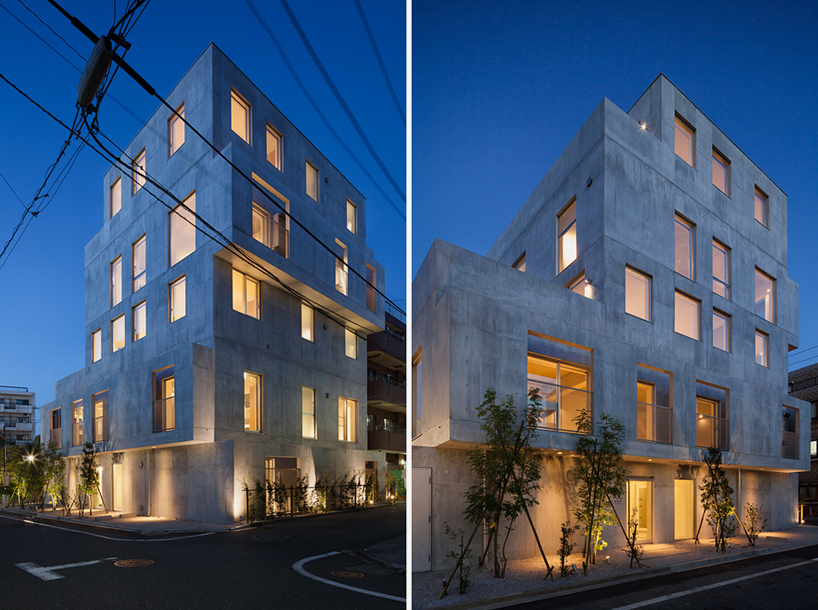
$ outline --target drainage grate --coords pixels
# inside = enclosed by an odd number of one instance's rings
[[[140,559],[127,559],[123,560],[115,561],[114,565],[120,567],[143,567],[148,566],[154,564],[154,560]]]
[[[357,572],[346,570],[339,571],[335,571],[331,572],[332,575],[341,578],[360,578],[364,576],[364,574]]]

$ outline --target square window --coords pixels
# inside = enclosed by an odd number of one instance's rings
[[[306,161],[306,194],[317,202],[318,201],[319,177],[319,170],[308,161]]]
[[[347,247],[336,238],[335,251],[335,288],[344,295],[348,295],[348,254]]]
[[[730,352],[730,323],[731,319],[729,315],[714,309],[713,312],[713,346],[726,352]]]
[[[301,335],[303,339],[314,342],[315,340],[315,310],[310,306],[302,302],[301,307]]]
[[[170,213],[169,225],[170,229],[169,246],[170,266],[175,265],[193,252],[196,246],[196,220],[194,214],[196,210],[196,202],[195,193],[192,193],[179,205],[174,208]]]
[[[169,319],[171,323],[182,318],[186,315],[186,280],[184,275],[169,285]]]
[[[675,118],[675,135],[674,148],[676,154],[692,167],[695,167],[694,155],[695,149],[695,130],[677,115]]]
[[[272,127],[268,123],[266,131],[266,152],[268,162],[276,168],[281,170],[281,135]]]
[[[175,385],[174,366],[172,365],[153,372],[153,433],[175,430]]]
[[[695,242],[694,235],[694,225],[677,214],[675,217],[675,271],[680,274],[690,279],[694,279]]]
[[[241,137],[245,142],[250,143],[250,106],[235,90],[231,90],[231,130]]]
[[[302,437],[314,439],[317,438],[315,422],[316,389],[307,387],[302,387]]]
[[[245,431],[261,432],[262,397],[262,389],[261,376],[257,374],[246,371],[244,373],[244,427]]]
[[[765,333],[757,329],[755,331],[755,360],[756,364],[766,367],[769,367],[769,336]]]
[[[576,199],[574,198],[563,210],[557,217],[558,235],[558,273],[561,272],[577,258],[576,208]]]
[[[142,149],[133,160],[132,169],[133,194],[135,194],[146,184],[146,156],[145,149]]]
[[[113,353],[125,347],[125,318],[124,314],[114,319],[111,323],[112,347],[112,353]]]
[[[101,358],[102,352],[101,329],[98,329],[92,333],[92,362],[98,362]]]
[[[133,270],[133,292],[137,291],[146,285],[146,236],[144,235],[134,243],[132,248]]]
[[[351,233],[355,234],[357,230],[357,218],[356,220],[357,209],[355,205],[349,200],[347,200],[346,211],[346,227]]]
[[[357,401],[343,397],[339,397],[339,441],[357,442]]]
[[[522,272],[526,272],[526,254],[524,251],[517,260],[516,260],[512,266],[515,269]]]
[[[350,358],[357,359],[357,337],[356,333],[348,329],[345,329],[345,355]]]
[[[775,280],[756,267],[755,272],[755,314],[770,322],[774,322],[774,296]]]
[[[111,305],[114,306],[120,303],[122,299],[122,257],[118,256],[111,264]]]
[[[254,318],[259,319],[261,310],[260,303],[260,286],[259,282],[233,268],[232,274],[233,296],[233,309],[239,312]]]
[[[137,341],[146,336],[146,301],[143,301],[133,308],[133,317],[134,341]]]
[[[700,302],[676,290],[675,297],[675,332],[686,336],[699,341],[699,312]]]
[[[629,267],[626,267],[625,290],[625,312],[648,321],[651,321],[651,278]]]
[[[110,188],[111,217],[115,216],[121,209],[122,202],[121,201],[121,179],[119,176],[113,183]]]
[[[168,121],[169,156],[171,156],[185,143],[185,124],[184,120],[185,114],[184,103],[182,103],[171,116]]]
[[[713,289],[714,293],[728,299],[730,298],[730,249],[714,239],[712,252],[713,256]]]
[[[754,193],[754,219],[765,227],[768,227],[768,196],[757,186],[755,186]]]
[[[715,149],[713,149],[712,166],[712,181],[714,185],[726,195],[730,195],[729,189],[730,173],[730,162]]]

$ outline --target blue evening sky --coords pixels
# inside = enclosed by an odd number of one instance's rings
[[[405,309],[405,223],[389,200],[405,214],[405,205],[377,165],[319,73],[279,0],[254,0],[254,4],[276,35],[309,91],[336,130],[388,196],[388,200],[331,135],[299,87],[271,39],[244,2],[152,0],[130,34],[127,60],[162,96],[167,95],[212,40],[367,198],[368,243],[385,268],[386,294]],[[52,203],[33,221],[0,272],[0,384],[26,386],[36,392],[39,406],[54,399],[54,382],[84,367],[84,247],[103,224],[103,174],[110,165],[86,146]],[[312,46],[392,176],[405,192],[405,127],[380,70],[354,0],[304,2],[288,1]],[[0,7],[0,72],[66,123],[74,116],[79,73],[11,16],[11,12],[80,69],[86,62],[37,20],[18,0],[6,0]],[[0,81],[0,110],[4,119],[0,163],[0,172],[28,205],[67,133],[8,86]],[[399,0],[360,0],[403,110],[406,96],[405,4]],[[121,71],[116,76],[100,111],[100,127],[120,146],[126,145],[159,105]],[[61,4],[97,33],[106,33],[113,22],[115,3],[121,16],[126,2],[65,0]],[[86,58],[93,45],[45,0],[23,1]],[[25,209],[0,178],[0,250]]]
[[[413,0],[413,194],[412,275],[416,273],[435,237],[484,255],[603,97],[627,111],[661,71],[669,78],[788,195],[789,276],[800,285],[800,349],[789,356],[795,368],[818,361],[818,335],[818,275],[815,270],[818,253],[818,5],[813,1],[684,2],[535,2],[530,0],[456,1]]]

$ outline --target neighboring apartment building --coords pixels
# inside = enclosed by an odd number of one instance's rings
[[[252,180],[245,180],[166,108],[160,107],[124,151],[130,173],[114,166],[104,175],[104,226],[85,248],[86,322],[86,367],[56,383],[55,401],[43,407],[43,437],[49,437],[51,421],[62,422],[61,446],[69,457],[69,486],[73,488],[83,443],[91,440],[99,451],[104,504],[115,511],[228,523],[245,515],[244,483],[297,476],[342,476],[375,468],[383,485],[383,454],[366,451],[366,336],[384,328],[383,269],[366,243],[366,200],[215,45],[211,43],[170,94],[167,101]],[[203,219],[245,253],[243,257],[202,234]],[[147,191],[159,192],[141,176],[144,170],[186,204],[162,195],[161,203]],[[355,271],[379,288],[369,295],[366,283]]]
[[[27,387],[7,386],[0,386],[0,431],[9,445],[28,444],[32,442],[36,433],[35,428],[36,415],[35,392],[29,392]]]
[[[616,509],[624,519],[636,509],[641,543],[660,543],[693,537],[703,515],[698,489],[705,472],[702,457],[707,446],[721,446],[738,507],[749,501],[763,504],[770,530],[795,526],[797,518],[797,471],[808,469],[809,405],[789,396],[785,384],[788,351],[798,346],[798,289],[787,276],[787,211],[785,194],[664,75],[660,75],[627,113],[603,98],[485,257],[436,240],[413,281],[413,420],[413,520],[416,570],[443,568],[448,545],[443,526],[463,527],[463,492],[477,482],[469,471],[465,450],[484,439],[475,410],[487,388],[495,388],[499,397],[511,394],[521,411],[529,388],[539,387],[545,400],[537,446],[543,453],[542,485],[533,517],[545,549],[557,548],[560,523],[571,520],[577,504],[571,454],[578,442],[574,418],[584,408],[614,416],[625,424],[624,463],[629,472],[626,495]],[[536,545],[523,518],[509,541],[509,557],[536,555]],[[604,532],[612,548],[625,544],[618,526]]]
[[[798,473],[798,493],[799,501],[818,504],[818,364],[812,364],[789,373],[789,391],[790,395],[810,403],[810,451],[810,471]],[[818,508],[814,505],[806,510],[804,516],[813,517],[818,517]]]

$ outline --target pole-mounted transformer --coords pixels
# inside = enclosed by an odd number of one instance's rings
[[[108,71],[112,61],[113,53],[110,39],[106,36],[100,36],[93,50],[79,81],[77,92],[78,104],[85,109],[93,109],[92,104]]]

